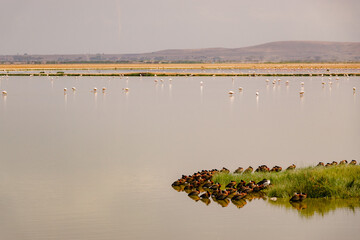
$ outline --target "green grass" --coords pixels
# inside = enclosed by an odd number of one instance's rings
[[[247,182],[251,180],[258,182],[263,179],[270,179],[272,185],[264,191],[269,197],[287,198],[292,196],[294,192],[303,192],[307,194],[309,198],[340,198],[344,199],[349,198],[360,198],[360,165],[337,165],[339,166],[323,167],[313,167],[301,168],[294,170],[278,172],[279,173],[258,173],[260,172],[249,174],[230,174],[220,173],[213,176],[213,181],[221,183],[223,187],[232,180],[239,182],[242,179]]]

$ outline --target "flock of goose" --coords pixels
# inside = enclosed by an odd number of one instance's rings
[[[224,187],[219,183],[214,183],[212,180],[213,175],[219,173],[230,173],[229,169],[224,167],[220,170],[216,169],[208,170],[202,170],[191,175],[182,175],[182,177],[173,182],[171,186],[178,192],[186,192],[190,198],[196,201],[200,200],[207,205],[211,203],[210,199],[224,207],[228,206],[230,200],[235,205],[240,208],[247,204],[246,200],[252,201],[252,199],[259,198],[265,199],[265,194],[260,191],[268,187],[271,183],[269,179],[264,179],[258,182],[252,181],[246,182],[242,179],[240,182],[232,181]],[[347,164],[352,165],[357,165],[357,160],[351,160],[349,164],[347,160],[343,160],[338,163],[335,161],[325,164],[322,162],[317,163],[317,167],[326,167],[338,165],[343,165]],[[278,172],[282,171],[282,167],[278,166],[275,166],[271,169],[265,165],[260,165],[254,172]],[[295,193],[290,199],[291,203],[296,202],[300,202],[307,198],[307,193]],[[253,173],[253,168],[250,166],[244,170],[241,166],[232,173],[237,174],[248,174]],[[292,163],[286,170],[292,170],[296,169],[296,165]],[[277,200],[275,198],[269,200]]]
[[[264,179],[258,182],[252,181],[246,182],[242,179],[240,182],[232,181],[223,189],[221,183],[214,183],[212,180],[213,175],[217,173],[229,173],[231,171],[224,167],[220,170],[215,169],[209,170],[203,170],[190,175],[184,175],[179,179],[172,183],[172,187],[179,192],[183,191],[187,193],[190,198],[196,201],[200,200],[207,205],[211,203],[210,199],[224,207],[228,205],[230,201],[235,205],[240,208],[246,204],[246,200],[252,201],[250,200],[257,198],[265,198],[265,195],[261,191],[271,185],[270,180]],[[271,169],[265,165],[260,165],[254,172],[278,172],[283,169],[279,166],[275,166]],[[241,166],[234,171],[235,174],[249,174],[253,172],[253,168],[250,166],[244,170]],[[306,198],[306,194],[303,194],[303,197],[298,199],[294,198],[290,201],[301,201]],[[293,163],[285,170],[291,170],[297,168]]]
[[[258,182],[251,181],[247,183],[243,180],[238,183],[234,181],[232,181],[225,186],[225,190],[223,190],[220,183],[215,183],[211,180],[213,175],[220,172],[229,172],[226,168],[219,170],[215,169],[211,170],[203,170],[188,176],[184,175],[179,179],[172,183],[172,187],[179,192],[183,191],[187,193],[190,198],[196,201],[201,201],[208,205],[211,201],[210,199],[224,207],[228,206],[230,201],[239,208],[243,207],[247,203],[246,200],[251,200],[255,198],[264,198],[265,196],[261,191],[270,185],[270,180],[264,179],[262,181]]]

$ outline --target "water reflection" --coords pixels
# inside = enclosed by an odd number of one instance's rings
[[[270,201],[272,200],[267,201],[271,206],[282,207],[288,209],[297,210],[300,216],[307,218],[311,218],[318,215],[323,217],[331,212],[333,212],[338,209],[348,210],[355,213],[360,207],[360,199],[307,199],[302,202],[290,202],[284,199],[279,199],[276,201]]]
[[[217,200],[213,195],[210,197],[202,197],[202,193],[207,192],[201,188],[200,189],[200,196],[196,195],[192,195],[188,196],[189,198],[190,199],[196,202],[200,202],[205,204],[207,207],[212,202],[216,203],[222,207],[227,207],[230,205],[230,201],[235,207],[239,208],[243,208],[246,204],[254,200],[267,200],[267,199],[266,195],[262,192],[255,192],[247,194],[243,197],[239,199],[232,198],[233,194],[231,196],[229,193],[228,197],[222,200]],[[179,185],[181,186],[172,186],[172,188],[178,192],[183,192],[188,193],[192,192],[190,190],[186,189],[184,185]]]

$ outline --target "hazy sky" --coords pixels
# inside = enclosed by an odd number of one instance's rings
[[[297,40],[343,41],[360,42],[360,0],[220,0],[40,0],[0,0],[0,54],[25,54],[110,53],[124,53],[149,52],[158,50],[180,48],[235,47],[249,46],[274,41]]]

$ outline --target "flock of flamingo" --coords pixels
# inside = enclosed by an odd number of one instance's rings
[[[304,87],[305,83],[303,82],[300,83],[301,87],[301,88],[299,92],[301,98],[304,95],[305,91],[304,92]],[[283,80],[279,79],[274,79],[272,82],[273,85],[280,84],[280,82]],[[7,96],[8,94],[9,93],[5,90],[3,90],[1,91],[3,96]],[[235,91],[231,90],[227,93],[231,96],[235,94]],[[91,90],[93,93],[97,93],[98,91],[99,90],[95,87]],[[255,93],[255,95],[258,97],[260,95],[260,91],[258,89]],[[104,94],[108,88],[104,87],[101,90]],[[125,92],[129,92],[129,88],[123,88],[122,90]],[[239,92],[243,92],[243,87],[239,87],[238,90]],[[356,87],[353,87],[352,89],[354,95],[356,92]],[[332,83],[331,78],[329,78],[329,81],[328,83],[331,87]],[[74,92],[77,90],[76,87],[71,87],[72,91]],[[288,86],[290,81],[286,80],[285,83],[286,86]],[[66,94],[68,90],[67,88],[66,88],[63,89],[65,95]],[[200,81],[200,85],[201,87],[205,84],[204,83],[203,81]],[[322,81],[322,86],[324,87],[326,83],[325,81]],[[153,81],[156,83],[158,83],[159,82],[158,78]],[[266,84],[269,84],[270,80],[268,79],[266,79]],[[171,82],[173,78],[169,78],[169,82]],[[160,79],[160,82],[162,82],[163,84],[164,80],[162,79]],[[339,80],[339,77],[336,77],[336,80]],[[234,78],[232,78],[232,81],[234,81]]]

